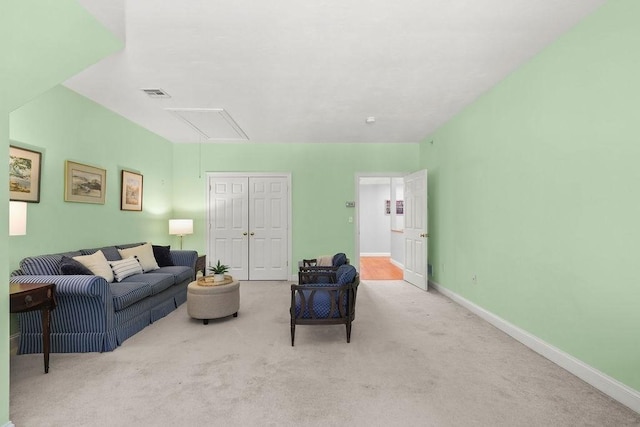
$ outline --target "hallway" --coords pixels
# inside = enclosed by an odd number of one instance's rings
[[[391,263],[390,257],[360,257],[360,276],[361,280],[403,280],[403,271],[399,268]]]

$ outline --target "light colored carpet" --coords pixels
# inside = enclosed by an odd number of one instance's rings
[[[415,426],[640,426],[640,415],[614,401],[434,291],[426,293],[403,282],[376,282],[374,286],[365,281],[360,285],[351,343],[347,345],[344,326],[298,326],[295,347],[290,346],[288,307],[291,298],[287,282],[242,282],[239,317],[203,323],[189,318],[184,305],[170,315],[135,335],[114,351],[102,354],[52,354],[49,375],[42,374],[42,355],[11,356],[10,416],[16,427],[43,426],[291,426],[296,425]]]

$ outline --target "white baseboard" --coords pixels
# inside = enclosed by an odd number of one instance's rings
[[[360,253],[360,257],[390,257],[390,253]]]
[[[391,258],[390,261],[391,264],[399,268],[404,270],[404,265],[395,260]]]
[[[612,398],[640,414],[640,392],[629,387],[565,352],[549,344],[528,332],[512,324],[437,283],[433,281],[428,282],[435,290],[461,305],[539,354],[553,362]]]
[[[15,427],[15,425],[10,421],[8,423],[4,424],[5,425],[1,427]]]

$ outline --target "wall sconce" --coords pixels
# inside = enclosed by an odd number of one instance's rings
[[[169,219],[169,235],[176,235],[180,236],[180,248],[182,251],[183,245],[183,236],[186,235],[193,234],[193,219]]]
[[[9,220],[9,235],[11,236],[26,235],[27,217],[27,202],[10,201]]]

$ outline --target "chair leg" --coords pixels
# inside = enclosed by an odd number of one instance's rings
[[[295,330],[295,325],[292,321],[291,323],[291,345],[294,346]]]
[[[347,322],[346,327],[347,343],[350,343],[351,329],[351,322]]]

